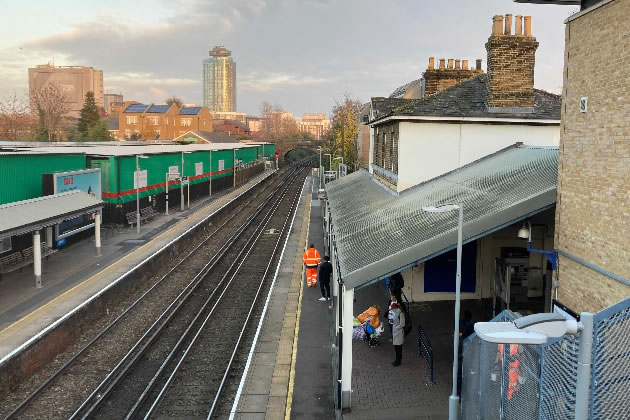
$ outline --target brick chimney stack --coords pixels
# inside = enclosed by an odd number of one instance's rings
[[[428,67],[423,76],[425,83],[425,96],[430,95],[439,91],[443,90],[460,82],[471,78],[483,73],[481,66],[481,59],[476,60],[477,65],[476,68],[469,68],[468,64],[470,60],[465,60],[449,58],[450,59],[439,58],[439,67],[435,69],[435,58],[430,56]]]
[[[498,108],[513,108],[526,110],[534,107],[534,75],[535,53],[539,44],[531,34],[531,16],[516,16],[514,33],[512,33],[512,15],[493,17],[492,33],[486,44],[487,56],[487,101],[489,109]],[[524,30],[522,26],[524,20]]]

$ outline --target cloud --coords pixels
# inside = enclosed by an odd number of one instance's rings
[[[284,74],[270,74],[250,73],[242,76],[237,83],[239,83],[239,87],[246,91],[263,92],[267,92],[278,89],[282,89],[290,87],[295,87],[327,83],[332,81],[324,78],[317,78],[309,76],[303,76]]]
[[[137,10],[155,11],[150,17],[139,13],[114,15],[100,9],[88,20],[78,20],[50,36],[32,40],[0,53],[0,92],[28,87],[26,67],[47,63],[54,57],[57,65],[88,65],[103,70],[105,89],[122,92],[129,100],[163,102],[164,94],[180,96],[186,103],[200,103],[202,99],[202,61],[214,45],[223,45],[232,51],[237,65],[237,103],[240,112],[256,113],[262,100],[277,103],[295,114],[307,112],[329,112],[336,98],[348,89],[365,102],[372,96],[386,96],[397,87],[421,76],[429,56],[468,59],[482,58],[485,66],[485,43],[490,33],[492,15],[499,13],[533,15],[533,32],[540,43],[536,58],[536,87],[556,91],[562,82],[564,35],[563,19],[570,13],[569,7],[514,4],[503,0],[461,0],[428,3],[411,0],[387,2],[304,0],[156,0],[135,6]]]

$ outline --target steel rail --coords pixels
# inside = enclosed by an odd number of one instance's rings
[[[232,366],[246,329],[249,323],[251,317],[254,311],[254,308],[273,262],[273,258],[276,254],[281,241],[285,234],[287,225],[293,214],[296,210],[296,203],[302,191],[298,189],[291,205],[291,208],[285,220],[280,234],[273,249],[272,256],[269,261],[261,278],[260,284],[257,291],[250,309],[241,329],[239,336],[223,376],[211,407],[207,417],[208,420],[213,416],[230,372]],[[281,264],[279,260],[277,264]]]
[[[268,204],[264,201],[237,231],[226,241],[226,245],[208,262],[183,291],[178,295],[129,351],[71,416],[70,420],[76,418],[87,409],[86,413],[82,415],[82,419],[88,417],[106,398],[128,371],[144,353],[144,352],[154,341],[192,295],[205,278],[232,246],[234,242],[251,224],[264,208]],[[283,187],[284,182],[268,195],[268,198]],[[95,402],[89,403],[96,398]],[[296,172],[295,170],[289,177]]]
[[[217,233],[236,217],[238,212],[234,211],[232,215],[219,226],[179,261],[152,286],[148,289],[136,300],[96,336],[85,345],[71,358],[52,375],[46,379],[43,383],[23,400],[12,412],[7,415],[6,419],[10,419],[14,418],[19,414],[36,398],[45,390],[80,357],[121,321],[140,303],[152,292],[159,286],[177,269],[203,246]],[[238,206],[241,210],[248,205],[266,191],[277,179],[266,185],[246,202]],[[285,176],[289,177],[298,171],[296,170]],[[283,176],[287,173],[283,173],[278,176]],[[274,192],[279,189],[278,187]]]
[[[219,297],[211,310],[206,317],[204,321],[197,331],[191,342],[175,367],[173,371],[163,386],[160,392],[144,417],[146,419],[148,419],[158,406],[174,379],[180,368],[186,359],[191,350],[196,343],[199,336],[204,329],[222,298],[237,275],[238,275],[239,271],[235,271],[232,275],[228,284]],[[239,270],[253,249],[255,248],[252,246],[240,262],[238,269]],[[280,200],[286,195],[286,191],[274,205],[273,211],[275,211],[280,204]],[[264,231],[264,227],[263,227],[256,237],[256,241],[258,240]],[[268,224],[273,214],[265,221],[264,226]],[[258,295],[257,291],[256,298]]]

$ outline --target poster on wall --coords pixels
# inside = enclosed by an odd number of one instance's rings
[[[169,166],[169,170],[168,173],[171,174],[179,174],[179,166]]]
[[[148,175],[147,170],[142,170],[140,171],[134,171],[134,189],[141,188],[145,188],[147,187],[147,183]]]
[[[203,173],[203,162],[198,162],[196,163],[195,164],[195,175],[198,176],[202,175]]]
[[[218,171],[223,171],[225,168],[225,161],[223,160],[219,160],[218,163]]]
[[[101,199],[101,173],[100,169],[89,169],[76,171],[57,173],[52,174],[52,178],[43,178],[46,179],[52,179],[53,193],[57,194],[70,191],[79,190],[84,192],[96,198]],[[64,221],[56,226],[55,232],[58,240],[75,234],[94,226],[93,215],[84,215],[73,219]]]

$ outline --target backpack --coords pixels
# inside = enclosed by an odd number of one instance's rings
[[[404,334],[405,338],[412,330],[412,324],[411,317],[409,312],[404,312],[405,316]]]
[[[390,277],[390,290],[393,292],[401,290],[404,288],[404,279],[400,273],[396,273]]]

